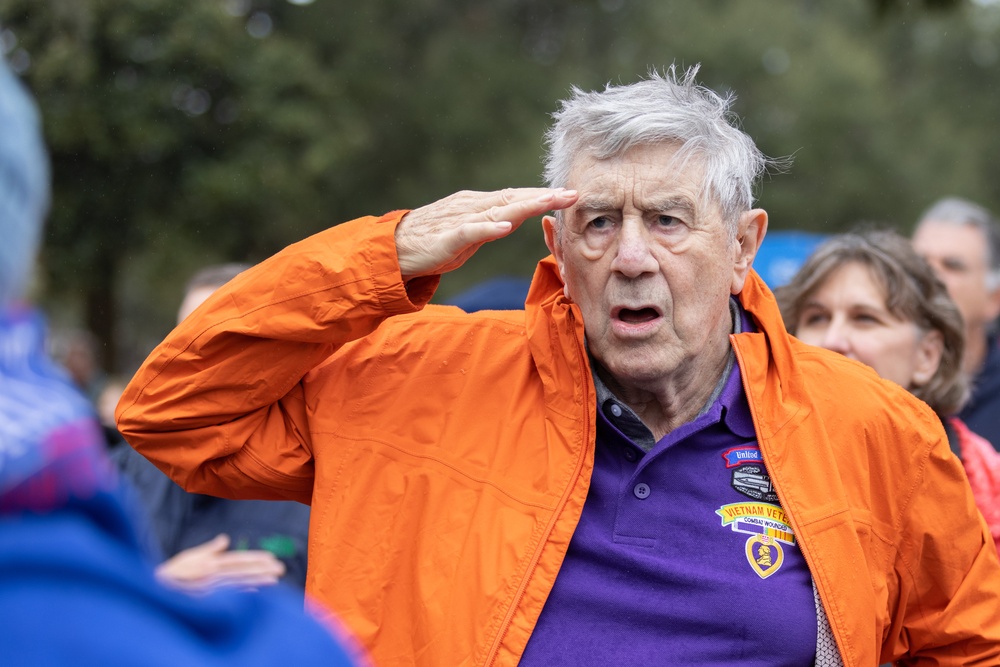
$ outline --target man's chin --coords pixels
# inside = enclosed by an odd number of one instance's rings
[[[602,363],[605,373],[610,376],[613,383],[625,387],[635,387],[639,388],[658,383],[668,376],[673,369],[661,359],[656,359],[634,352],[625,352],[621,354],[609,356],[607,363]]]

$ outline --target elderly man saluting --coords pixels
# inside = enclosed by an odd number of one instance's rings
[[[344,619],[381,665],[790,665],[866,665],[906,658],[938,665],[990,665],[1000,663],[1000,567],[995,549],[935,413],[908,393],[841,355],[803,345],[786,333],[772,295],[750,267],[768,226],[766,212],[752,208],[752,188],[768,162],[730,116],[729,101],[694,83],[694,73],[671,70],[634,84],[574,94],[561,105],[548,136],[547,188],[459,193],[421,208],[346,222],[291,246],[221,288],[152,353],[129,386],[118,408],[118,426],[134,446],[191,491],[241,498],[283,498],[312,504],[307,592]],[[464,313],[428,304],[441,274],[457,268],[480,247],[548,210],[542,224],[552,256],[540,262],[523,311]]]

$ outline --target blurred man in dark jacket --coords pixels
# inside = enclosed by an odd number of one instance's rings
[[[917,252],[928,260],[958,306],[964,320],[967,346],[964,358],[964,368],[972,381],[972,395],[958,416],[974,432],[1000,447],[1000,352],[995,324],[1000,311],[1000,225],[991,213],[978,204],[958,198],[944,198],[932,205],[922,216],[914,232],[912,241]]]

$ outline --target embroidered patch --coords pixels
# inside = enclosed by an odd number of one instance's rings
[[[732,471],[731,485],[734,490],[750,498],[768,503],[778,503],[778,498],[765,467],[761,464],[754,464],[741,466]]]
[[[758,463],[763,464],[763,459],[760,451],[756,446],[747,445],[731,448],[722,453],[722,457],[726,462],[726,468],[732,468],[750,463]]]
[[[735,532],[753,535],[764,535],[791,545],[795,543],[795,538],[786,513],[780,506],[767,503],[728,503],[715,511],[721,517],[723,526],[728,526]]]
[[[767,535],[753,535],[746,541],[745,552],[748,561],[755,572],[764,580],[779,570],[783,562],[784,555],[783,550],[778,540]]]

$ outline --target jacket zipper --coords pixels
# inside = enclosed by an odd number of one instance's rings
[[[515,613],[520,606],[524,593],[538,563],[542,552],[555,525],[562,513],[564,507],[575,487],[576,481],[579,477],[590,441],[590,421],[585,412],[584,423],[584,444],[580,449],[580,454],[577,460],[572,483],[568,486],[556,507],[552,518],[546,527],[512,602],[508,609],[485,661],[484,665],[490,666],[494,665],[501,645]],[[577,340],[579,354],[578,358],[581,371],[581,376],[584,380],[584,406],[590,405],[589,392],[589,385],[586,381],[587,366],[584,361],[585,355]],[[576,330],[574,314],[570,308],[568,315],[574,332]]]

